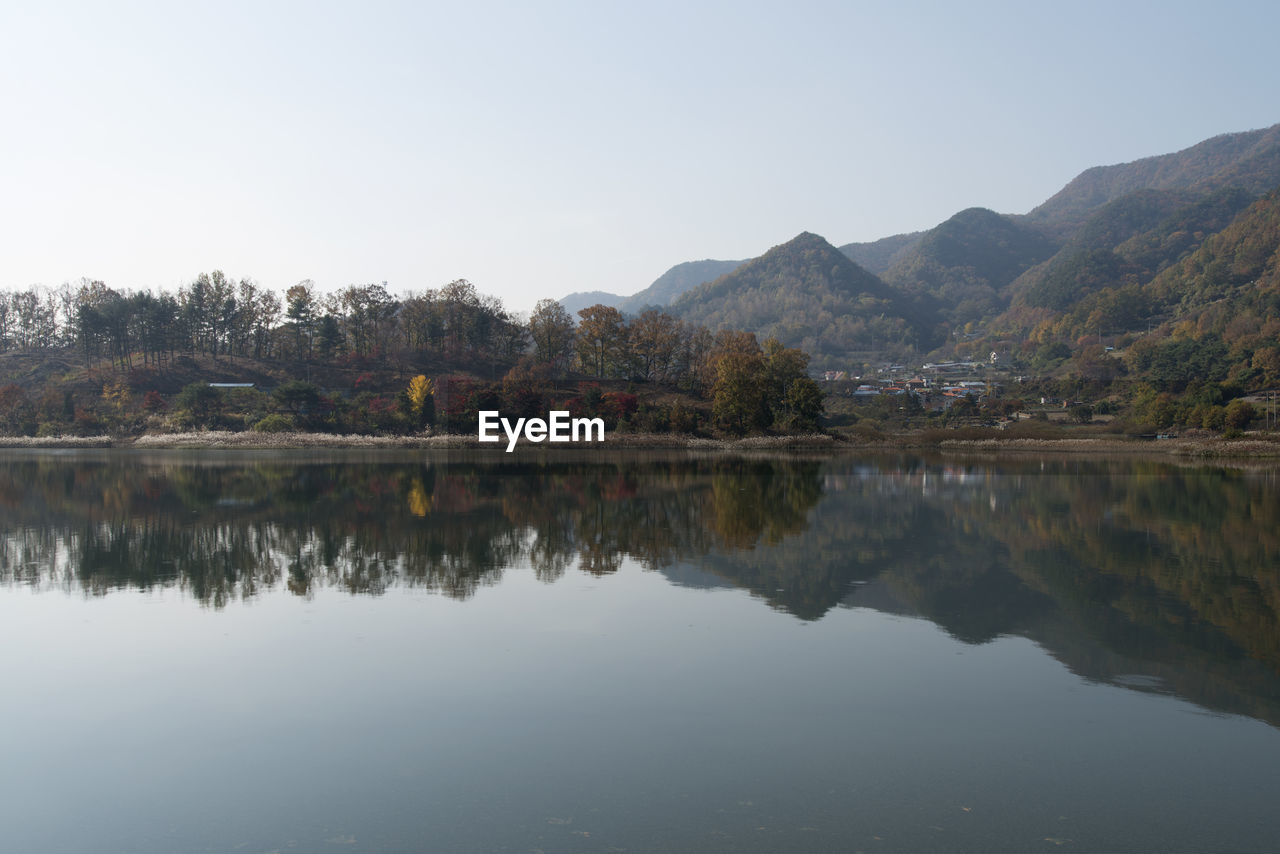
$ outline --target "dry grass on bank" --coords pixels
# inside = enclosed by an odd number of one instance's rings
[[[56,437],[0,436],[0,448],[21,449],[66,449],[89,448],[110,448],[118,444],[111,436],[103,436],[86,437]]]
[[[1280,458],[1280,441],[1254,437],[1227,439],[1213,435],[1151,441],[1114,435],[1076,437],[974,436],[975,431],[933,431],[911,434],[850,434],[838,437],[827,434],[749,437],[740,439],[711,439],[672,434],[610,433],[600,443],[533,444],[521,441],[516,450],[635,450],[758,451],[890,449],[999,454],[1010,453],[1152,454],[1199,458]],[[85,449],[108,448],[162,449],[413,449],[506,451],[506,442],[481,444],[474,434],[382,436],[294,432],[272,433],[218,431],[197,431],[181,433],[153,434],[133,438],[93,437],[0,437],[0,449]]]
[[[1053,452],[1105,454],[1118,453],[1152,453],[1193,457],[1280,457],[1280,443],[1261,440],[1216,438],[1170,439],[1155,441],[1115,438],[1047,439],[1007,439],[947,440],[937,444],[942,450],[996,452],[1029,452],[1036,453]]]
[[[181,449],[375,449],[441,449],[506,450],[506,442],[480,443],[474,434],[448,434],[397,436],[381,436],[295,432],[273,433],[218,431],[192,431],[188,432],[144,435],[136,438],[90,437],[0,437],[0,447],[57,449],[92,448]],[[532,444],[521,440],[517,449],[581,450],[597,447],[610,450],[629,449],[759,450],[814,449],[838,447],[838,440],[828,435],[773,436],[738,439],[708,439],[672,434],[610,433],[599,443]]]

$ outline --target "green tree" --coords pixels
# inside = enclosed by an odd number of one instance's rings
[[[314,283],[309,279],[300,282],[286,291],[286,317],[293,328],[295,344],[295,357],[311,359],[316,323],[316,305],[313,293]]]
[[[295,414],[303,413],[317,405],[320,401],[320,391],[314,384],[300,380],[293,380],[277,387],[271,394],[277,403]]]
[[[767,403],[771,410],[773,424],[795,430],[813,430],[817,428],[824,409],[822,391],[807,374],[809,355],[798,349],[785,347],[775,338],[770,337],[763,346],[764,366],[763,379]]]
[[[324,358],[331,358],[345,352],[345,343],[340,324],[337,317],[331,313],[327,313],[319,320],[315,341],[316,348]]]
[[[175,406],[185,413],[195,426],[207,426],[216,420],[223,410],[223,398],[218,389],[212,387],[206,382],[194,382],[184,387],[175,398]]]

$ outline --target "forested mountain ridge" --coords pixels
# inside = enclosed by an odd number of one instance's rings
[[[929,297],[904,293],[864,270],[819,235],[806,232],[719,278],[687,292],[671,305],[671,310],[686,321],[714,328],[745,328],[756,332],[759,337],[775,337],[788,346],[797,346],[814,355],[814,365],[839,364],[873,353],[899,353],[932,344],[934,308]]]
[[[1199,246],[1207,236],[1223,229],[1256,198],[1239,187],[1230,187],[1206,195],[1184,190],[1139,190],[1103,205],[1056,254],[1045,263],[1029,269],[1012,284],[1007,295],[1011,304],[1064,310],[1100,287],[1148,279]]]
[[[1205,235],[1197,247],[1153,274],[1116,251],[1093,250],[1085,255],[1053,294],[1058,300],[1033,312],[1014,310],[992,322],[990,338],[973,343],[975,347],[1008,346],[1028,359],[1034,369],[1102,384],[1097,388],[1131,400],[1137,417],[1157,426],[1221,427],[1225,404],[1247,393],[1280,386],[1280,191],[1279,187],[1254,202],[1217,233]],[[1209,221],[1231,207],[1233,201],[1197,208]],[[1103,343],[1115,348],[1112,358],[1103,358]]]
[[[1227,227],[1206,239],[1198,249],[1154,278],[1144,289],[1156,309],[1183,316],[1196,316],[1198,328],[1225,329],[1229,326],[1240,332],[1251,326],[1257,329],[1270,322],[1272,337],[1280,330],[1280,187],[1251,205]],[[1280,346],[1280,341],[1273,338],[1269,343]]]
[[[744,260],[718,260],[706,259],[678,264],[671,268],[645,289],[625,299],[618,307],[624,312],[636,314],[648,307],[666,307],[683,294],[701,284],[712,281],[742,265]]]
[[[585,308],[595,305],[604,305],[616,308],[622,305],[627,297],[604,291],[589,291],[585,292],[574,292],[559,299],[560,304],[572,315]]]
[[[629,297],[601,291],[574,292],[558,300],[570,314],[575,315],[582,309],[595,305],[607,305],[628,314],[638,314],[647,308],[663,308],[684,293],[702,283],[711,281],[741,265],[743,261],[706,260],[683,262],[672,267],[646,288]]]
[[[877,275],[882,275],[921,240],[926,232],[914,232],[889,236],[872,242],[850,243],[839,247],[840,251],[860,266]]]
[[[1250,202],[1280,183],[1280,124],[1265,129],[1218,136],[1181,151],[1087,170],[1027,215],[1006,215],[979,208],[964,210],[930,230],[841,246],[839,251],[868,273],[878,275],[893,295],[887,316],[898,316],[916,331],[943,325],[971,337],[985,329],[999,329],[1004,336],[1026,334],[1050,312],[1068,311],[1079,300],[1106,287],[1141,284],[1198,247],[1205,237],[1225,227]],[[783,307],[786,288],[825,288],[823,282],[805,283],[803,275],[778,278],[772,293],[780,302],[772,312],[760,288],[743,288],[754,304],[735,308],[738,292],[706,291],[718,308],[687,309],[716,327],[722,317],[737,319],[730,325],[782,334],[785,340],[808,342],[816,364],[834,364],[873,341],[885,348],[882,359],[897,359],[905,348],[928,349],[945,338],[937,335],[864,334],[863,330],[823,335],[815,330],[859,325],[857,311],[846,317],[822,314],[831,307],[810,306],[814,318],[807,322],[796,317],[803,296],[791,298],[792,307]],[[835,345],[836,339],[857,340],[858,346]]]
[[[884,275],[884,281],[908,291],[921,291],[933,298],[943,307],[944,318],[957,326],[979,319],[1003,308],[1005,288],[1023,272],[1053,255],[1060,245],[1041,232],[1014,219],[983,208],[970,208],[957,214],[923,235]]]
[[[1210,192],[1230,186],[1237,186],[1257,196],[1280,184],[1280,123],[1264,129],[1219,135],[1177,152],[1144,158],[1131,162],[1087,169],[1026,216],[1030,221],[1061,233],[1069,232],[1083,223],[1094,210],[1109,202],[1140,189],[1188,189]]]

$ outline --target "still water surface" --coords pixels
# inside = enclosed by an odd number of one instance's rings
[[[1280,484],[1273,469],[1198,468],[1143,461],[1024,460],[995,462],[888,457],[799,460],[651,455],[525,458],[459,454],[5,453],[0,466],[0,850],[53,852],[304,851],[585,852],[1274,851],[1280,830]]]

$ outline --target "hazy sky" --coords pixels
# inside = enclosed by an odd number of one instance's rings
[[[966,206],[1025,213],[1085,168],[1177,150],[1213,135],[1280,123],[1280,69],[1274,57],[1280,5],[1270,2],[754,3],[277,2],[4,2],[0,10],[0,289],[52,286],[90,276],[119,289],[178,287],[215,268],[280,290],[309,277],[325,290],[384,280],[393,293],[424,290],[461,277],[523,311],[540,298],[593,288],[631,294],[680,261],[752,257],[808,229],[838,245],[931,227]]]

